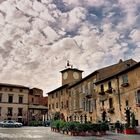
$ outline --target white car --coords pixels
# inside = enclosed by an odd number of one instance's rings
[[[0,126],[3,127],[19,127],[23,126],[23,124],[15,121],[13,120],[5,120],[1,122],[0,121]]]

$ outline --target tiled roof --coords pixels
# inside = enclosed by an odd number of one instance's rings
[[[11,87],[20,88],[24,88],[28,89],[30,88],[25,86],[19,85],[10,84],[4,83],[0,83],[0,86],[7,87]]]
[[[45,94],[51,94],[64,88],[68,87],[68,84],[64,84],[66,85],[63,85],[55,89],[54,90],[47,93]]]
[[[113,78],[120,75],[135,69],[135,68],[140,67],[140,62],[138,63],[137,63],[129,67],[122,70],[123,71],[118,71],[118,72],[107,77],[103,79],[99,80],[93,84],[99,84],[103,82]]]
[[[98,81],[106,78],[119,72],[126,69],[127,68],[136,64],[138,63],[134,60],[132,59],[131,59],[124,61],[120,60],[119,63],[117,63],[113,65],[102,68],[95,71],[82,79],[75,83],[73,83],[68,87],[71,88],[77,85],[90,78],[98,73],[98,76],[96,80]]]

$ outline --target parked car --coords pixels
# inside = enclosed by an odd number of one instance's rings
[[[0,121],[0,126],[3,127],[19,127],[23,126],[23,124],[15,121],[13,120],[5,120],[1,122]]]
[[[48,126],[50,126],[50,122],[51,124],[50,120],[47,120],[43,122],[43,125],[47,127]]]

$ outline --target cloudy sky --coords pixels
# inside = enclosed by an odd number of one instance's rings
[[[120,58],[125,59],[133,58],[138,61],[140,60],[140,0],[0,0],[0,83],[7,83],[25,85],[25,86],[42,88],[44,90],[44,94],[49,91],[61,85],[61,75],[59,71],[65,69],[66,61],[68,60],[77,68],[84,70],[84,76],[85,76],[99,68],[118,62]]]

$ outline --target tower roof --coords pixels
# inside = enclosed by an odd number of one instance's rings
[[[74,68],[67,68],[65,69],[59,72],[61,72],[62,73],[66,71],[72,70],[73,71],[82,72],[84,71]]]

